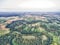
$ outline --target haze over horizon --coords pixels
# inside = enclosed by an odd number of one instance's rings
[[[23,11],[21,12],[26,11],[34,11],[32,12],[36,11],[47,12],[59,12],[60,11],[60,7],[59,3],[60,5],[60,0],[0,0],[0,12],[16,12]]]

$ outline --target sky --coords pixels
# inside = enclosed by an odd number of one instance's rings
[[[42,11],[40,12],[46,11],[44,12],[48,11],[52,12],[51,11],[53,12],[56,11],[60,11],[60,0],[0,0],[0,12],[13,12],[11,11],[15,12],[14,11],[20,12],[18,11]]]

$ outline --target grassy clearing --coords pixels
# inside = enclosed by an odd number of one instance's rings
[[[0,30],[0,36],[7,34],[11,31],[9,30]]]
[[[35,39],[37,37],[33,36],[29,36],[31,35],[27,36],[22,36],[23,39]]]

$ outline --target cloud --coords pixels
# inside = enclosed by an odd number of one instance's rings
[[[59,11],[60,10],[60,6],[59,3],[60,5],[60,0],[0,0],[0,11],[30,11],[28,10],[33,11]]]

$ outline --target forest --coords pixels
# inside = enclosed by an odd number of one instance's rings
[[[54,16],[48,15],[41,15],[43,16],[39,15],[41,16],[33,15],[34,16],[30,15],[28,16],[24,16],[20,17],[19,15],[17,18],[17,16],[10,18],[11,17],[4,18],[0,18],[0,45],[60,45],[60,16],[58,15],[52,15]]]

